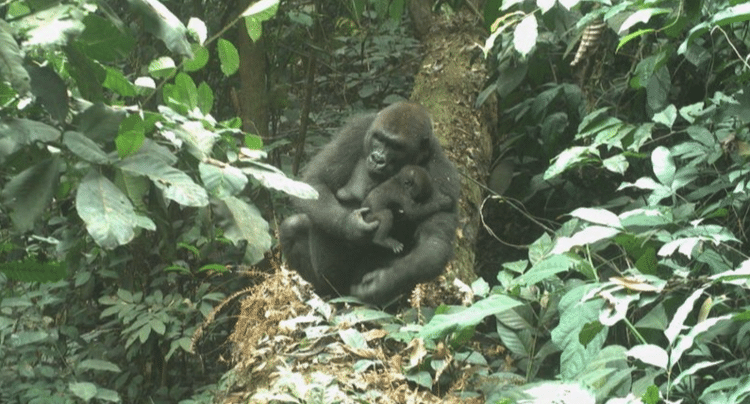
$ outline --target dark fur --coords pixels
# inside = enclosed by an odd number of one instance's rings
[[[317,200],[295,200],[294,204],[301,213],[289,217],[282,223],[280,231],[281,241],[287,261],[322,293],[351,294],[367,302],[384,303],[409,290],[416,284],[433,278],[441,273],[452,254],[457,223],[457,202],[460,190],[459,177],[453,165],[448,161],[433,134],[428,114],[421,106],[411,103],[400,103],[387,108],[379,113],[357,117],[344,126],[340,132],[307,166],[302,178],[321,194]],[[348,183],[356,167],[364,165],[373,187],[391,177],[405,165],[416,164],[426,169],[432,182],[433,192],[436,201],[443,201],[439,210],[419,220],[395,223],[391,235],[404,244],[404,255],[399,255],[375,246],[369,241],[377,225],[365,222],[360,212],[361,198],[338,200],[335,194]],[[392,147],[393,142],[399,143],[401,147]]]

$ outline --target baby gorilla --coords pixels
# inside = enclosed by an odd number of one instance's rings
[[[409,222],[419,222],[439,211],[449,209],[452,205],[452,200],[447,196],[433,192],[433,184],[428,172],[423,167],[415,165],[406,165],[397,173],[387,180],[375,186],[369,178],[360,170],[356,170],[349,182],[336,193],[340,199],[347,199],[352,195],[358,195],[367,194],[362,203],[362,207],[370,210],[363,216],[366,222],[378,221],[379,225],[373,237],[373,243],[393,250],[394,253],[401,253],[405,245],[389,235],[392,228],[395,214],[402,214]]]

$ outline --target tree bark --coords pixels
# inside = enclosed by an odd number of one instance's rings
[[[475,108],[475,101],[487,75],[483,61],[475,44],[484,42],[486,35],[479,28],[474,15],[456,14],[451,20],[436,22],[429,35],[422,39],[426,49],[421,69],[416,78],[411,100],[421,103],[432,112],[436,134],[448,156],[462,174],[462,192],[459,204],[459,225],[453,260],[449,264],[446,274],[448,279],[458,278],[468,284],[476,278],[474,267],[475,253],[474,249],[481,225],[479,208],[483,197],[482,189],[472,180],[485,184],[491,164],[492,148],[491,131],[495,128],[496,112],[496,100],[488,99],[480,109]]]

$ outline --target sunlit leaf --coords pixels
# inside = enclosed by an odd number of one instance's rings
[[[536,43],[538,32],[538,24],[535,16],[533,13],[527,15],[516,27],[514,31],[513,40],[515,49],[522,55],[525,56],[529,54]]]

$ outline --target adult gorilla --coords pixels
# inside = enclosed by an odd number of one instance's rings
[[[333,293],[354,296],[371,303],[385,303],[414,287],[417,283],[429,280],[440,274],[451,257],[457,224],[457,202],[460,190],[459,174],[445,156],[432,131],[432,123],[427,110],[411,101],[392,104],[378,113],[356,117],[343,127],[340,132],[307,166],[302,179],[320,192],[317,200],[294,199],[294,205],[301,212],[286,219],[280,227],[280,239],[288,264],[314,285],[320,294]],[[372,188],[396,174],[405,165],[420,165],[428,171],[434,185],[433,198],[448,197],[451,202],[445,210],[439,211],[416,223],[397,219],[390,235],[404,244],[404,251],[399,254],[372,243],[373,232],[378,226],[377,222],[368,223],[363,218],[362,200]],[[359,195],[336,196],[338,190],[346,186],[353,174],[361,177],[352,180],[361,184],[350,188],[363,189]]]

